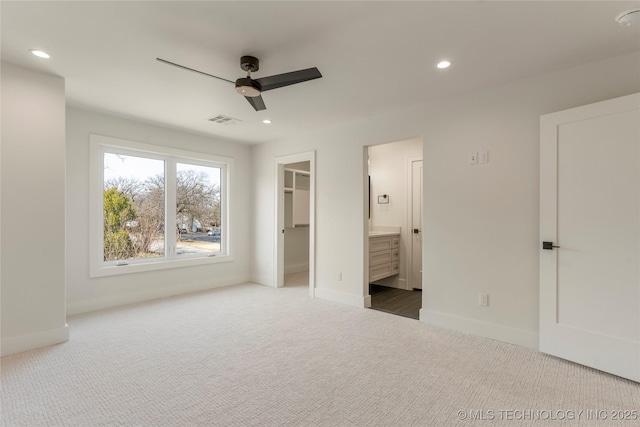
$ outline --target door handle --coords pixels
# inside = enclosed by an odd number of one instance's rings
[[[414,234],[418,234],[420,231],[419,229],[415,228],[414,227],[413,232]]]
[[[552,250],[555,248],[560,248],[560,246],[553,245],[553,242],[543,241],[542,245],[542,249],[547,250]]]

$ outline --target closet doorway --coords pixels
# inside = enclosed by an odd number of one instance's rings
[[[309,152],[288,156],[276,158],[276,228],[275,275],[274,280],[277,287],[308,287],[310,296],[314,296],[315,278],[314,254],[315,250],[314,225],[315,213],[315,152]]]

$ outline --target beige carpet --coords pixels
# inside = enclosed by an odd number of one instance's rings
[[[71,342],[2,358],[2,426],[371,426],[572,425],[637,426],[639,421],[614,421],[612,410],[640,410],[640,385],[530,350],[486,339],[427,326],[415,320],[310,298],[304,285],[274,289],[252,284],[247,284],[87,314],[69,318]],[[594,421],[596,415],[607,420]]]

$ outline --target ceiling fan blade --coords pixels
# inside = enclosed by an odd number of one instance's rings
[[[260,86],[262,92],[282,87],[307,81],[319,78],[323,77],[322,76],[318,69],[316,67],[312,68],[270,76],[254,79]]]
[[[247,100],[252,106],[256,111],[266,110],[266,107],[263,100],[261,96],[256,96],[258,97],[245,97]]]
[[[156,58],[157,61],[170,65],[190,71],[194,72],[208,76],[221,80],[231,83],[236,83],[233,81],[229,80],[213,75],[197,70],[178,64],[159,58]]]

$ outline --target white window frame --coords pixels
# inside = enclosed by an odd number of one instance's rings
[[[231,215],[232,188],[234,165],[234,160],[230,158],[143,143],[100,135],[90,134],[90,188],[89,192],[90,208],[89,234],[90,242],[90,277],[100,277],[173,268],[212,264],[233,261]],[[176,178],[176,163],[180,163],[221,168],[221,221],[222,225],[221,242],[221,252],[206,254],[177,254],[175,233],[167,232],[172,221],[165,221],[165,255],[160,258],[133,259],[124,261],[104,261],[103,221],[104,153],[114,153],[156,159],[165,161],[165,219],[176,218],[175,182]]]

